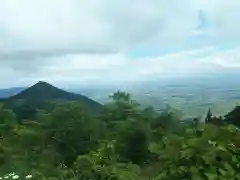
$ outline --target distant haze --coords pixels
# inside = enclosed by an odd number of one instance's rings
[[[134,98],[144,105],[151,105],[158,109],[162,109],[168,104],[172,107],[181,111],[184,116],[204,116],[210,107],[215,115],[221,115],[225,114],[232,109],[238,104],[240,103],[240,85],[238,77],[233,74],[222,74],[217,76],[216,75],[201,77],[165,80],[161,79],[142,80],[134,83],[112,84],[104,85],[78,86],[74,87],[68,86],[63,86],[62,88],[70,92],[82,94],[102,103],[108,102],[109,98],[109,95],[118,90],[130,92]],[[23,88],[12,88],[0,90],[0,97],[6,97],[18,93]]]

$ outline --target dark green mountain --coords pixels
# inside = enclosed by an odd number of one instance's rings
[[[68,92],[53,86],[52,85],[41,81],[36,84],[26,89],[19,93],[4,100],[2,100],[3,103],[5,108],[11,109],[17,116],[19,120],[34,118],[36,114],[38,109],[47,110],[48,110],[52,109],[54,105],[52,102],[57,103],[64,103],[74,101],[79,102],[88,112],[93,114],[97,113],[101,110],[103,106],[101,104],[90,99],[85,96],[78,94],[70,93]]]

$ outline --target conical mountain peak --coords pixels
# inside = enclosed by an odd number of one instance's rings
[[[50,84],[44,81],[39,81],[35,84]]]
[[[35,86],[54,86],[52,85],[51,84],[44,81],[38,81],[37,83],[32,86],[32,87]]]
[[[39,109],[44,109],[45,106],[48,107],[48,102],[64,103],[67,102],[75,101],[81,103],[86,110],[92,113],[97,112],[98,112],[102,109],[102,105],[99,103],[82,95],[68,92],[54,86],[48,83],[43,81],[39,81],[39,82],[19,93],[5,100],[4,102],[9,108],[10,109],[20,102],[24,102],[24,104],[36,110]],[[13,113],[17,113],[19,112],[15,112]]]

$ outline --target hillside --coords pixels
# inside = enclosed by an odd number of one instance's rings
[[[45,108],[52,108],[49,106],[51,101],[52,102],[56,102],[58,103],[75,101],[80,103],[88,112],[92,113],[96,113],[100,111],[102,107],[103,106],[99,103],[88,98],[88,97],[78,94],[70,93],[68,92],[53,86],[52,85],[41,81],[26,89],[21,92],[2,101],[4,103],[4,107],[11,109],[19,118],[20,119],[33,118],[37,111],[37,109],[39,109],[48,110]]]

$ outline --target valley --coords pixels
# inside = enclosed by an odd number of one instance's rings
[[[117,91],[118,89],[132,93],[133,98],[143,105],[149,106],[153,106],[155,109],[160,110],[165,108],[167,104],[181,113],[184,118],[193,117],[204,117],[210,107],[211,111],[212,109],[213,114],[221,116],[232,110],[235,106],[240,104],[240,84],[236,78],[232,77],[226,77],[221,81],[213,78],[190,80],[181,81],[165,82],[161,84],[161,81],[156,81],[149,83],[144,82],[134,86],[126,87],[120,87],[118,88],[114,87],[106,89],[103,88],[99,90],[93,88],[85,91],[77,90],[73,92],[80,93],[86,95],[99,102],[104,103],[108,101],[108,96],[113,92]]]

